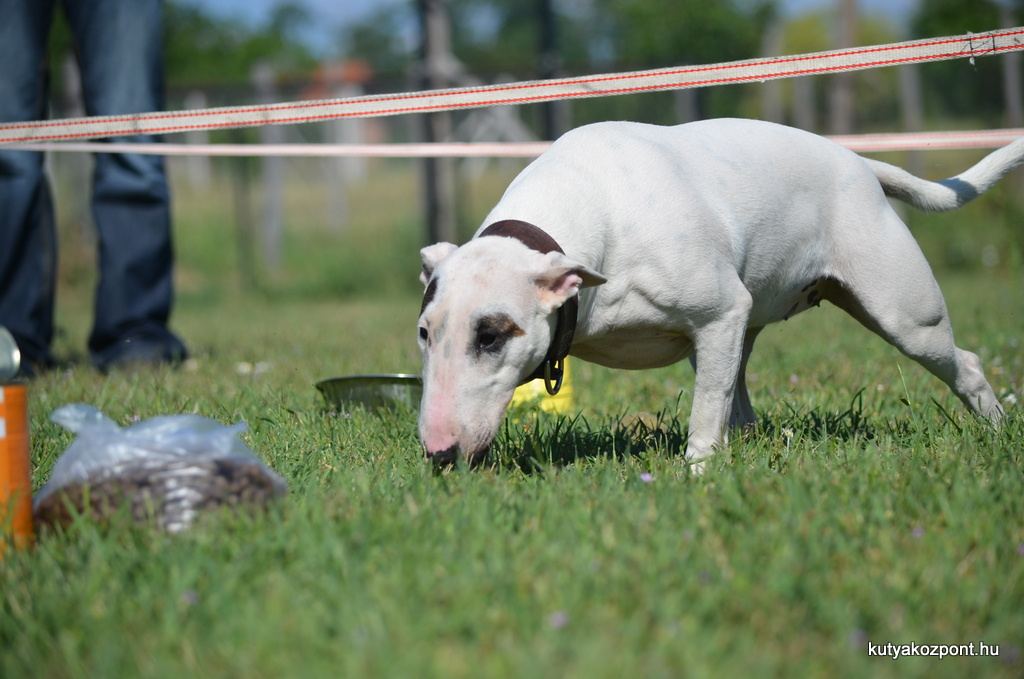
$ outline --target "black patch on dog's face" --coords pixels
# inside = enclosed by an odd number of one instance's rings
[[[429,281],[425,291],[420,311],[421,316],[426,307],[435,297],[437,289],[437,279],[432,277]]]
[[[525,335],[525,331],[516,324],[511,317],[503,313],[494,313],[479,318],[475,324],[468,348],[469,353],[478,358],[487,354],[498,354],[508,341],[515,337]]]
[[[420,311],[421,318],[424,311],[434,298],[436,294],[438,285],[436,277],[429,280],[425,291]],[[424,326],[420,326],[418,331],[420,340],[426,343],[429,348],[433,343],[432,338],[428,328]]]

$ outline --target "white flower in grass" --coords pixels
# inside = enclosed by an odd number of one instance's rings
[[[793,429],[789,428],[783,428],[782,433],[785,438],[785,445],[787,453],[790,449],[791,444],[794,434]]]
[[[258,376],[273,370],[273,366],[270,362],[261,361],[256,363],[244,362],[240,362],[236,363],[235,370],[238,375],[245,375]]]

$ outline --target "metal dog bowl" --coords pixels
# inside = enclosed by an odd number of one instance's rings
[[[369,409],[386,408],[401,406],[418,409],[422,396],[422,379],[419,375],[397,374],[373,374],[329,378],[317,382],[315,386],[323,395],[329,406],[341,409],[355,405],[362,405]]]
[[[20,367],[21,353],[13,337],[7,329],[0,325],[0,381],[11,379],[17,376]]]

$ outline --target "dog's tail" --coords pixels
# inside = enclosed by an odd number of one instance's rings
[[[920,210],[938,212],[950,211],[962,206],[986,192],[1006,174],[1024,163],[1024,137],[1020,137],[1010,144],[993,152],[969,169],[954,177],[939,181],[931,181],[920,178],[894,165],[871,159],[864,159],[877,177],[886,195],[903,201]]]

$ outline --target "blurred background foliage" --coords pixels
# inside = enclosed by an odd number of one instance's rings
[[[418,293],[418,247],[435,239],[425,225],[423,162],[404,159],[172,158],[179,289],[184,302],[212,303],[234,289],[268,295],[331,296]],[[813,11],[794,12],[789,0],[445,0],[450,28],[450,86],[699,64],[836,49],[843,8],[854,18],[849,45],[867,45],[984,31],[1024,24],[1024,0],[917,0],[911,13],[868,13],[854,0],[821,1]],[[281,0],[268,14],[224,15],[208,0],[165,0],[167,108],[221,106],[407,91],[424,87],[420,0],[382,3],[359,21],[338,26],[328,45],[309,40],[310,29],[326,22],[297,1]],[[550,127],[551,110],[538,105],[452,113],[454,139],[478,139],[481,128],[505,140],[550,137],[581,124],[618,118],[670,125],[698,118],[737,116],[770,119],[825,134],[833,132],[833,76],[812,76],[778,81],[559,102],[558,126]],[[1007,104],[1008,57],[985,57],[917,65],[912,88],[907,87],[907,67],[871,69],[850,74],[850,132],[1020,127]],[[1009,178],[978,204],[949,216],[904,212],[905,219],[936,268],[1020,272],[1024,258],[1021,177]],[[62,246],[61,281],[87,299],[93,282],[95,251],[88,206],[89,160],[82,154],[52,154],[49,159],[57,193]],[[361,120],[345,130],[332,123],[217,131],[195,138],[174,134],[173,142],[400,142],[422,138],[420,115]],[[456,243],[468,238],[526,160],[467,159],[458,161],[452,191]],[[81,115],[74,102],[73,40],[60,17],[50,37],[52,116]],[[984,149],[958,152],[886,153],[881,158],[933,179],[954,175],[985,155]],[[254,74],[262,69],[274,73],[273,91],[257,91]],[[265,233],[279,233],[270,257]],[[917,92],[912,108],[908,88]]]
[[[545,63],[541,47],[539,5],[536,0],[448,0],[453,55],[481,82],[535,78],[550,71],[563,75],[708,63],[768,56],[768,51],[791,54],[834,48],[838,12],[831,4],[811,12],[783,14],[778,0],[598,0],[552,3],[557,64]],[[207,91],[210,102],[244,103],[251,86],[252,71],[257,63],[270,64],[284,81],[299,91],[315,79],[318,63],[357,60],[368,66],[371,76],[364,86],[371,92],[398,91],[416,87],[420,49],[417,3],[387,4],[361,20],[339,27],[336,42],[324,52],[304,40],[304,29],[319,20],[302,5],[283,0],[261,24],[216,14],[190,1],[166,1],[166,62],[170,104],[197,88]],[[1024,0],[919,0],[908,21],[896,23],[888,16],[859,13],[854,33],[856,45],[977,32],[1024,23]],[[967,117],[997,124],[1005,105],[998,58],[934,63],[922,68],[922,91],[928,117],[933,120]],[[884,83],[893,68],[857,74],[856,118],[862,127],[897,118],[897,88]],[[651,105],[650,99],[633,97],[586,103],[575,125],[610,116],[672,124],[674,107]],[[699,92],[698,116],[755,115],[756,85],[708,88]],[[51,40],[52,62],[61,63],[74,48],[64,21],[58,21]],[[58,103],[66,72],[54,68],[52,84]],[[780,31],[783,39],[770,50],[769,35]]]

